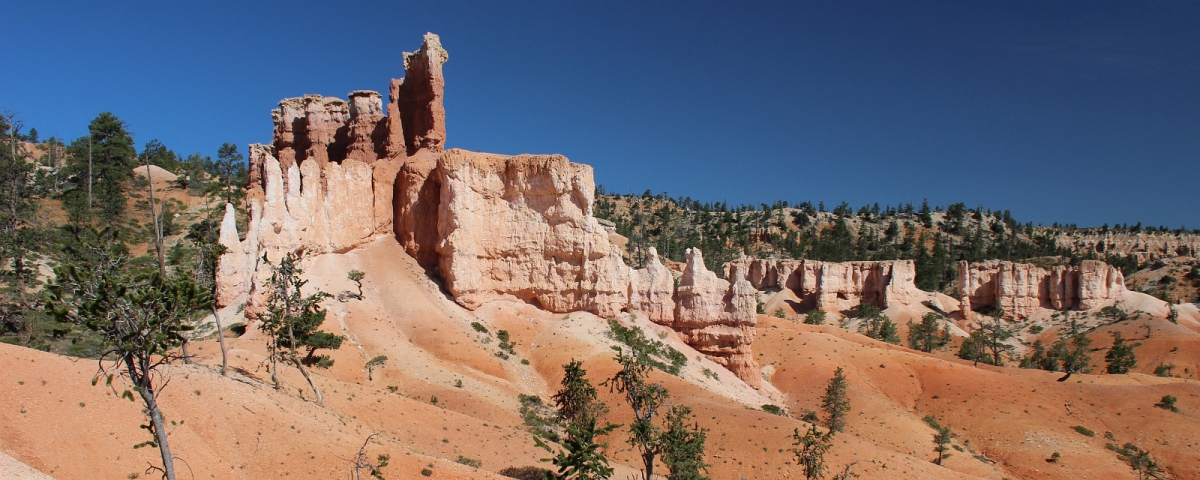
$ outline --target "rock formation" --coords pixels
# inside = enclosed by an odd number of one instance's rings
[[[745,271],[747,281],[757,290],[790,288],[801,300],[801,308],[814,308],[832,312],[850,309],[862,303],[867,303],[883,308],[895,305],[905,305],[917,302],[928,296],[914,285],[915,268],[911,260],[843,262],[828,262],[811,260],[741,258],[727,263],[723,268],[727,277],[732,278],[735,270]]]
[[[561,155],[522,155],[514,157],[457,150],[443,151],[445,139],[442,65],[448,57],[437,36],[428,33],[419,51],[404,54],[405,78],[391,81],[386,111],[380,93],[359,89],[348,94],[349,101],[316,95],[285,99],[272,114],[275,126],[272,145],[250,145],[250,181],[247,187],[248,227],[243,240],[237,231],[236,211],[228,206],[219,241],[228,249],[217,264],[217,301],[224,307],[247,295],[247,313],[252,316],[261,308],[262,295],[254,290],[270,275],[260,258],[276,261],[287,253],[318,254],[348,250],[381,234],[392,234],[423,267],[440,276],[457,302],[471,310],[491,300],[511,299],[534,303],[552,312],[589,311],[608,318],[624,311],[646,314],[652,321],[679,329],[685,340],[757,388],[762,379],[750,351],[755,321],[755,289],[739,273],[732,285],[704,269],[699,250],[692,253],[678,294],[673,274],[652,255],[650,266],[636,271],[623,264],[620,249],[608,239],[612,233],[592,215],[594,183],[591,167],[571,162]]]
[[[683,335],[685,342],[727,368],[755,388],[762,386],[758,363],[754,359],[750,348],[755,336],[757,301],[755,297],[757,291],[745,278],[745,268],[736,265],[731,272],[732,283],[721,279],[705,267],[700,249],[691,248],[686,251],[686,265],[676,293],[677,300],[675,319],[671,326]]]
[[[269,273],[259,264],[264,253],[274,262],[287,252],[306,252],[314,254],[347,250],[363,243],[375,235],[393,232],[393,201],[398,170],[406,161],[406,138],[414,148],[439,151],[445,138],[441,65],[447,58],[436,35],[428,34],[419,52],[405,55],[406,77],[414,81],[394,81],[387,116],[383,112],[381,94],[360,89],[349,94],[350,101],[314,95],[285,99],[271,112],[274,123],[274,140],[270,146],[256,144],[249,146],[249,181],[246,200],[250,217],[243,241],[239,237],[234,210],[226,209],[220,240],[227,250],[218,263],[217,303],[221,306],[229,305],[241,295],[250,293]],[[414,136],[404,136],[405,119],[412,119]],[[251,294],[248,311],[253,314],[258,298]]]
[[[1001,308],[1007,315],[1019,318],[1028,317],[1042,308],[1060,310],[1076,309],[1089,310],[1112,304],[1125,289],[1123,275],[1120,269],[1097,260],[1087,260],[1076,266],[1056,266],[1048,270],[1029,264],[993,260],[984,262],[970,263],[963,261],[959,263],[959,290],[961,297],[961,307],[964,317],[969,318],[973,309],[989,306]]]

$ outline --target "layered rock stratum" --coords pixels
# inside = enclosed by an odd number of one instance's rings
[[[960,309],[968,319],[973,309],[990,306],[998,307],[1008,315],[1020,318],[1028,317],[1043,309],[1066,310],[1072,309],[1089,310],[1113,304],[1125,290],[1124,275],[1119,269],[1097,260],[1087,260],[1076,266],[1055,266],[1048,270],[1034,265],[995,260],[975,263],[960,262],[958,288],[961,295]]]

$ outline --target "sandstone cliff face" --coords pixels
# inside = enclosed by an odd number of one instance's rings
[[[969,263],[964,261],[959,263],[959,291],[962,296],[961,307],[965,317],[969,318],[973,308],[992,306],[1002,308],[1006,314],[1018,318],[1028,317],[1042,308],[1060,310],[1074,309],[1089,310],[1112,304],[1125,289],[1123,275],[1120,270],[1100,261],[1088,260],[1075,267],[1057,266],[1047,270],[1033,265],[994,260],[985,262]]]
[[[739,269],[746,272],[746,279],[756,290],[791,288],[802,300],[802,306],[831,312],[847,310],[865,302],[885,309],[892,305],[906,305],[918,302],[928,296],[915,287],[915,266],[910,260],[846,262],[828,262],[812,260],[770,259],[742,258],[728,263],[723,267],[727,277],[731,278],[734,271]]]
[[[446,57],[435,34],[428,34],[419,53],[405,55],[406,73],[420,78],[394,94],[386,116],[383,112],[382,97],[377,92],[361,90],[349,93],[349,101],[316,95],[285,99],[272,112],[274,139],[270,146],[255,144],[249,148],[249,181],[246,200],[250,219],[244,240],[239,240],[234,213],[228,208],[219,239],[228,251],[218,262],[217,303],[223,308],[249,292],[250,314],[259,300],[253,290],[269,273],[259,264],[264,253],[274,262],[289,252],[323,253],[348,250],[377,235],[393,232],[393,202],[398,171],[405,162],[406,148],[402,117],[418,118],[414,146],[438,149],[445,137],[441,69]]]
[[[514,298],[534,302],[548,310],[558,312],[589,310],[601,316],[614,316],[628,304],[628,268],[622,263],[620,251],[609,242],[607,232],[592,215],[593,176],[590,166],[572,163],[560,155],[507,157],[452,150],[439,157],[436,173],[442,186],[437,220],[439,268],[446,285],[459,303],[470,308],[498,298]]]
[[[532,155],[508,156],[449,150],[432,159],[410,160],[399,173],[396,202],[396,234],[408,252],[426,268],[440,275],[457,302],[471,310],[496,299],[512,299],[533,303],[552,312],[590,311],[606,318],[626,312],[647,316],[651,321],[677,329],[688,344],[727,367],[750,385],[761,386],[761,373],[751,354],[755,321],[755,288],[743,278],[731,284],[704,268],[699,250],[689,251],[689,263],[675,288],[675,276],[652,251],[647,267],[635,271],[624,264],[619,247],[610,241],[611,231],[593,216],[593,170],[558,155]]]

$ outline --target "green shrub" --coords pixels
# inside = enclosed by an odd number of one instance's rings
[[[783,409],[775,405],[771,404],[764,404],[761,408],[763,411],[771,414],[781,416],[785,416]]]
[[[813,310],[807,314],[803,323],[813,325],[824,325],[826,319],[826,315],[824,311],[820,310]]]
[[[609,319],[609,337],[631,348],[634,354],[653,368],[678,376],[682,367],[686,365],[687,359],[682,353],[660,341],[653,340],[645,336],[644,332],[636,326],[626,328],[614,319]],[[619,347],[613,347],[615,351]]]
[[[480,333],[488,334],[489,332],[487,328],[480,323],[476,321],[471,323],[471,327],[476,331]]]
[[[461,455],[459,455],[455,461],[460,464],[466,465],[477,469],[482,467],[482,461],[480,460],[468,458]]]
[[[1154,405],[1155,407],[1174,412],[1178,413],[1179,411],[1176,405],[1177,398],[1171,395],[1165,395],[1161,398],[1160,402]]]
[[[1094,437],[1094,431],[1082,426],[1075,426],[1070,427],[1082,435],[1089,437]]]

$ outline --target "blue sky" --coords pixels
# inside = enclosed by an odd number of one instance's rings
[[[438,32],[448,52],[446,101],[449,147],[505,153],[559,153],[595,167],[597,182],[617,192],[653,191],[711,201],[759,204],[776,200],[895,204],[923,200],[1009,210],[1021,221],[1091,225],[1122,223],[1200,227],[1200,3],[1196,2],[656,2],[651,6],[630,2],[296,2],[124,2],[119,8],[100,2],[8,2],[0,16],[0,110],[12,110],[43,136],[78,137],[97,113],[110,110],[129,124],[139,145],[156,137],[177,152],[213,155],[223,141],[244,145],[271,140],[270,110],[282,98],[311,93],[340,96],[358,88],[386,91],[388,79],[402,76],[401,52],[416,49],[425,31]]]

